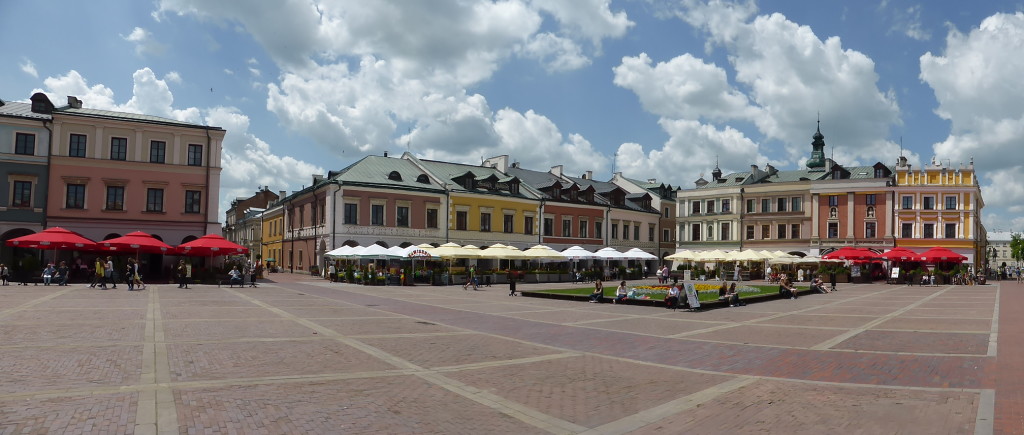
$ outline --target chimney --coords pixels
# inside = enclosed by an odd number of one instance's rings
[[[759,169],[757,165],[756,164],[752,164],[751,166],[750,164],[751,172],[755,172]]]
[[[383,157],[388,157],[388,151],[384,151],[383,153]]]
[[[287,191],[283,190],[280,190],[279,193],[279,198],[282,199],[286,197],[287,195]]]
[[[550,173],[551,173],[557,177],[562,177],[562,171],[563,167],[562,165],[559,165],[551,167]]]
[[[508,155],[501,155],[486,159],[484,163],[485,166],[489,166],[494,168],[501,172],[506,172],[509,167],[508,159],[509,160]],[[514,163],[512,166],[513,168],[517,167]]]
[[[593,180],[593,171],[591,170],[587,170],[582,178],[589,180]]]
[[[766,168],[765,170],[770,174],[768,175],[773,175],[777,174],[778,170],[775,167],[770,164],[766,164]]]
[[[657,183],[657,179],[655,178],[648,178],[647,181],[647,183],[651,184],[655,184]]]
[[[76,97],[74,96],[69,96],[67,97],[68,105],[72,108],[78,109],[82,108],[82,101]]]

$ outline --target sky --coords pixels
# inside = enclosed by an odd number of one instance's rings
[[[262,186],[291,191],[310,185],[313,175],[341,169],[369,154],[410,152],[422,158],[478,164],[485,158],[505,154],[526,168],[542,170],[561,164],[570,175],[592,170],[598,180],[616,173],[691,188],[698,177],[708,176],[717,162],[725,173],[771,164],[780,169],[803,168],[819,119],[828,155],[843,165],[894,164],[901,152],[917,167],[936,159],[956,166],[974,160],[985,201],[983,220],[989,231],[1024,231],[1024,95],[1024,3],[1005,1],[881,1],[439,0],[283,0],[33,1],[0,0],[0,54],[0,100],[26,101],[35,92],[46,92],[57,105],[73,94],[92,108],[144,113],[225,128],[220,217],[233,198],[249,196]]]

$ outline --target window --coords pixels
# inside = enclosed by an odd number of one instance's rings
[[[669,210],[670,210],[667,206],[664,210],[663,217],[665,218],[669,218]]]
[[[747,224],[745,234],[746,232],[746,239],[749,240],[753,240],[755,236],[755,229],[753,225],[748,225]]]
[[[874,178],[885,178],[886,176],[886,170],[883,168],[875,168],[874,173]]]
[[[543,220],[543,227],[542,231],[544,236],[553,236],[553,218],[549,217],[545,217]]]
[[[790,238],[793,239],[797,239],[801,238],[800,229],[800,224],[791,224],[791,231]]]
[[[727,199],[722,199],[721,202],[721,212],[724,213],[729,213],[731,210],[731,200]]]
[[[83,184],[68,184],[66,187],[66,201],[65,208],[74,209],[84,209],[85,185]]]
[[[581,220],[579,223],[579,230],[578,237],[582,238],[586,238],[588,237],[588,233],[589,223],[588,221]]]
[[[151,141],[149,157],[149,163],[158,163],[162,164],[165,163],[166,143],[162,141]]]
[[[746,213],[756,213],[755,206],[755,200],[749,198],[746,202]]]
[[[666,229],[663,229],[662,237],[662,241],[665,242],[671,241],[670,240],[670,230]]]
[[[438,219],[438,215],[439,209],[426,209],[426,224],[427,228],[438,228],[439,226]]]
[[[594,224],[594,238],[600,239],[602,238],[602,234],[603,222],[599,221],[595,221]]]
[[[126,160],[127,146],[127,138],[115,137],[111,137],[110,154],[110,160]]]
[[[525,216],[524,219],[524,234],[530,235],[533,234],[534,224],[534,217],[530,216]]]
[[[468,211],[456,211],[456,230],[467,230],[468,226]]]
[[[836,222],[830,222],[828,223],[827,232],[827,238],[834,239],[834,238],[838,238],[838,223]]]
[[[869,218],[874,218],[875,216],[875,207],[873,206],[870,206],[866,207],[866,217]]]
[[[934,238],[934,228],[935,224],[931,223],[925,223],[923,226],[923,238],[927,239],[931,239]]]
[[[712,224],[708,224],[706,228],[706,236],[708,237],[705,239],[709,241],[714,240],[714,227]]]
[[[707,200],[706,203],[706,208],[705,213],[715,213],[715,201],[713,200]]]
[[[352,203],[345,203],[343,207],[343,223],[350,225],[358,225],[358,204]],[[428,212],[429,215],[429,209]]]
[[[198,144],[189,144],[188,147],[187,164],[190,166],[202,166],[202,152],[203,146]]]
[[[837,195],[833,195],[828,197],[829,198],[828,203],[830,207],[838,207],[839,203],[839,196]]]
[[[480,215],[480,231],[485,232],[490,232],[492,228],[492,222],[491,213],[481,212]]]
[[[788,204],[787,198],[777,198],[777,211],[780,212],[785,212],[787,207],[787,202]]]
[[[35,135],[27,133],[16,133],[15,154],[34,155],[35,151]]]
[[[691,241],[700,241],[701,239],[701,226],[702,225],[694,223],[696,224],[691,224]]]
[[[382,204],[371,204],[371,225],[378,226],[384,226],[384,210],[385,206]]]
[[[876,194],[866,194],[865,197],[865,204],[868,205],[872,206],[876,205]]]
[[[865,222],[865,238],[877,238],[876,227],[876,222]]]
[[[147,195],[146,212],[161,212],[164,210],[163,203],[164,190],[157,188],[148,188],[147,191]]]
[[[720,223],[720,230],[719,234],[721,240],[726,241],[730,240],[731,236],[731,232],[730,223]]]
[[[655,237],[655,229],[653,225],[649,225],[649,241],[654,241]]]
[[[767,198],[765,198],[761,200],[761,212],[763,213],[767,213],[771,212],[771,200]]]
[[[618,237],[618,224],[612,222],[611,227],[611,239],[617,239]]]
[[[201,213],[202,204],[201,202],[202,192],[194,190],[186,190],[185,195],[185,213]]]
[[[571,219],[563,219],[562,224],[562,230],[561,235],[564,237],[571,237],[571,226],[572,222]]]
[[[10,201],[10,207],[32,207],[32,181],[24,181],[14,180],[14,194]]]
[[[396,226],[401,227],[409,227],[409,207],[405,206],[398,206],[396,210]]]
[[[945,199],[945,209],[948,210],[956,210],[957,208],[957,197],[955,196],[946,196]]]
[[[105,210],[118,211],[124,210],[124,186],[107,186],[106,191]]]
[[[71,134],[69,142],[69,156],[74,157],[86,157],[87,147],[87,136],[80,134]]]
[[[911,196],[902,196],[902,199],[901,208],[905,210],[908,210],[913,208],[913,197]]]
[[[798,212],[802,211],[802,198],[800,197],[792,197],[790,201],[791,205],[790,210],[793,212]]]
[[[927,196],[923,197],[923,209],[926,210],[934,210],[935,208],[935,197],[930,196]]]
[[[701,210],[701,202],[699,201],[692,201],[691,206],[691,214],[700,214]]]
[[[629,231],[630,227],[628,223],[623,223],[622,230],[622,239],[625,240],[629,240]]]
[[[633,226],[633,240],[640,240],[639,233],[640,235],[640,225],[638,224]]]
[[[786,224],[778,224],[777,227],[777,238],[780,239],[785,239],[787,233],[786,229]]]
[[[503,217],[503,233],[514,233],[514,214],[505,214]]]
[[[770,225],[761,225],[761,239],[770,239]]]
[[[912,238],[913,236],[913,224],[911,223],[903,223],[901,226],[901,237],[904,238]]]

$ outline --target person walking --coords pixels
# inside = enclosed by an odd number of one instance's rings
[[[134,269],[133,267],[134,263],[134,259],[129,258],[124,270],[125,274],[126,283],[128,287],[128,291],[134,291]]]
[[[57,269],[58,286],[66,286],[69,278],[69,269],[65,261],[61,261],[60,265]]]
[[[470,266],[469,272],[467,276],[467,280],[463,287],[464,290],[466,290],[471,284],[475,292],[477,289],[476,276],[475,267]]]
[[[132,261],[132,280],[134,283],[136,288],[143,291],[146,287],[145,283],[143,282],[139,273],[139,263],[136,261]]]
[[[106,275],[104,271],[105,269],[105,263],[101,257],[97,257],[95,261],[95,266],[94,273],[96,278],[95,283],[100,289],[106,290],[107,288],[105,278]]]
[[[114,264],[111,256],[108,256],[104,265],[104,276],[106,281],[111,283],[111,289],[116,289],[116,274],[114,268]]]
[[[184,259],[180,261],[176,270],[177,279],[178,283],[178,288],[187,288],[186,277],[187,271]]]
[[[4,286],[8,286],[10,278],[10,271],[5,264],[0,264],[0,282]]]

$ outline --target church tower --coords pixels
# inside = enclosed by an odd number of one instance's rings
[[[813,136],[812,149],[811,157],[806,163],[807,168],[816,169],[824,168],[825,164],[824,145],[825,147],[824,137],[820,131],[820,120],[818,120],[818,127],[816,132]]]

